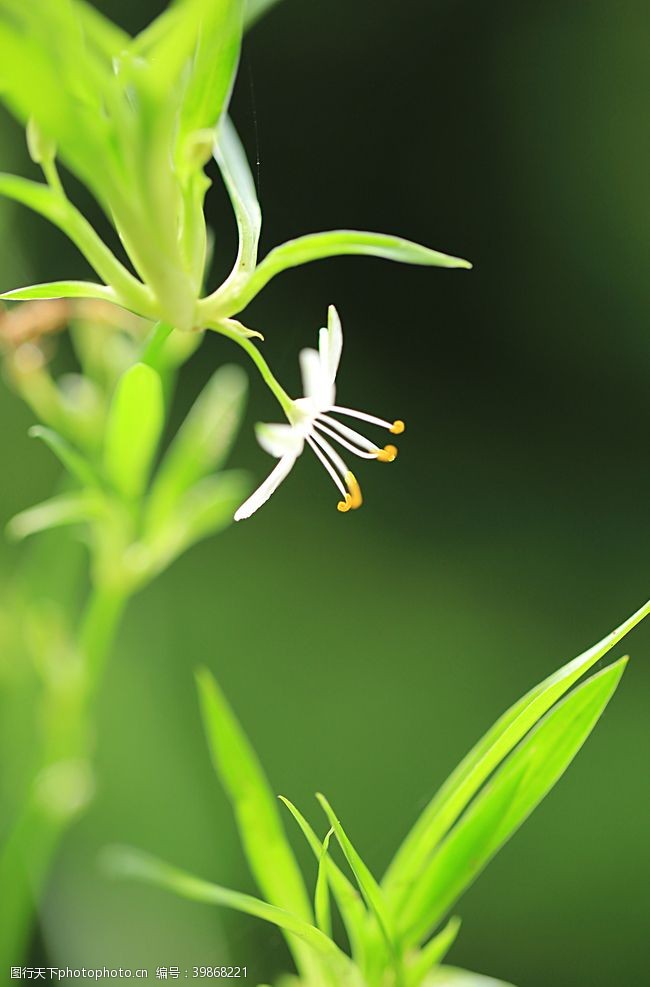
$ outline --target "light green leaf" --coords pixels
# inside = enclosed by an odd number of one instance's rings
[[[215,770],[232,804],[245,853],[258,886],[271,904],[288,911],[304,922],[313,923],[313,913],[301,873],[285,834],[276,802],[255,752],[209,671],[202,668],[197,674],[197,682],[204,725]],[[310,977],[317,983],[322,974],[313,956],[289,940],[296,964],[308,981]]]
[[[165,889],[193,901],[224,906],[266,921],[301,940],[318,954],[327,959],[342,976],[342,983],[358,984],[349,958],[337,947],[333,941],[310,923],[290,912],[249,895],[234,891],[201,879],[140,851],[127,847],[113,847],[104,853],[104,865],[115,875],[145,881]]]
[[[365,933],[367,921],[367,913],[358,891],[343,873],[329,855],[324,860],[330,886],[343,920],[354,957],[359,966],[363,966],[365,953]],[[298,824],[320,866],[321,858],[321,842],[311,826],[296,806],[283,796],[278,797],[288,809]]]
[[[118,382],[107,420],[104,453],[104,465],[107,477],[114,487],[125,497],[135,499],[141,495],[145,488],[164,423],[164,407],[163,392],[160,377],[154,369],[142,363],[138,363],[125,372]]]
[[[387,910],[381,889],[374,877],[348,838],[341,824],[324,795],[318,793],[317,798],[327,816],[359,887],[368,907],[375,917],[388,946],[396,962],[400,962],[392,920]]]
[[[99,516],[103,505],[97,495],[86,491],[57,496],[19,513],[10,520],[7,526],[7,532],[10,537],[19,540],[42,531],[63,526],[88,522]]]
[[[104,285],[81,281],[60,281],[40,284],[14,289],[0,294],[0,299],[18,301],[39,299],[80,298],[99,299],[110,302],[117,303],[119,299],[113,289]]]
[[[492,772],[556,701],[635,627],[650,611],[650,600],[615,630],[594,646],[565,665],[531,690],[504,714],[469,753],[448,779],[421,815],[398,851],[381,883],[394,912],[399,911],[404,900],[408,898],[414,881],[438,844]]]
[[[317,260],[346,255],[365,255],[408,264],[452,268],[471,269],[471,264],[464,260],[438,252],[399,237],[360,231],[338,230],[304,236],[290,241],[273,249],[258,266],[251,277],[236,295],[239,312],[278,274],[286,270]]]
[[[170,515],[188,489],[211,471],[219,469],[229,452],[240,425],[247,388],[247,378],[242,370],[234,366],[224,366],[215,372],[195,402],[169,448],[154,479],[147,511],[147,530],[153,534]]]
[[[313,914],[301,874],[285,834],[275,799],[256,754],[210,672],[205,668],[196,673],[202,715],[213,763],[222,784],[233,805],[244,849],[254,876],[261,890],[271,903],[291,911],[306,921],[313,921]]]
[[[332,933],[330,901],[326,862],[328,857],[330,839],[334,831],[331,827],[323,841],[320,853],[314,900],[314,910],[317,926],[330,938]]]
[[[60,435],[52,429],[41,426],[33,426],[28,433],[30,437],[37,438],[43,441],[59,460],[71,476],[79,482],[82,487],[98,487],[99,479],[90,463]]]
[[[509,757],[489,782],[422,870],[397,918],[400,934],[406,945],[418,942],[441,918],[561,777],[591,732],[620,681],[626,662],[622,659],[588,679],[552,709]]]
[[[243,146],[229,117],[224,114],[218,127],[214,150],[214,156],[220,170],[235,212],[239,235],[239,249],[235,269],[238,274],[253,273],[257,260],[257,254],[262,218],[254,181]]]
[[[147,317],[155,317],[155,307],[150,291],[140,282],[119,262],[85,218],[67,199],[46,185],[9,174],[0,173],[0,194],[33,210],[64,232],[77,247],[102,280],[113,288],[118,295],[120,303]]]
[[[452,917],[441,931],[430,940],[417,952],[416,957],[407,970],[407,982],[410,987],[418,987],[433,967],[438,965],[452,946],[460,930],[461,920],[457,917]]]
[[[158,573],[194,544],[221,531],[232,522],[234,513],[250,488],[247,474],[232,470],[201,480],[182,497],[173,512],[153,531],[146,535],[143,544],[142,568],[147,572]]]

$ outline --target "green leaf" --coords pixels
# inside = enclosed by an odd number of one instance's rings
[[[242,370],[234,366],[224,366],[214,373],[195,402],[169,448],[154,479],[147,511],[147,530],[153,534],[170,515],[188,489],[209,473],[220,468],[229,452],[240,425],[247,388],[247,378]]]
[[[107,477],[114,487],[126,498],[137,499],[145,489],[164,423],[164,408],[163,391],[160,377],[154,369],[142,363],[138,363],[125,372],[118,382],[107,419],[104,455],[104,465]]]
[[[458,917],[452,917],[443,929],[423,946],[417,953],[416,957],[407,969],[407,982],[410,987],[418,987],[433,968],[439,964],[454,943],[460,929],[461,921]]]
[[[118,297],[112,288],[103,285],[80,281],[60,281],[40,284],[14,289],[0,294],[0,299],[18,301],[38,299],[81,298],[98,299],[114,303],[118,303]]]
[[[256,264],[262,218],[254,181],[243,146],[229,117],[225,114],[218,127],[214,150],[214,156],[220,170],[234,210],[239,234],[239,249],[235,269],[238,274],[252,273]]]
[[[467,261],[438,252],[395,236],[358,231],[340,230],[304,236],[290,241],[273,249],[258,266],[249,280],[236,295],[237,311],[243,309],[278,273],[317,260],[346,255],[362,255],[376,257],[398,262],[417,265],[469,269],[472,265]]]
[[[438,844],[492,772],[556,701],[635,627],[650,611],[650,600],[615,630],[594,646],[568,663],[536,686],[507,710],[462,761],[423,812],[402,844],[381,882],[393,912],[398,912],[409,895],[414,881]]]
[[[330,886],[343,920],[354,958],[360,966],[364,966],[365,946],[365,937],[367,913],[357,890],[328,854],[324,861]],[[288,809],[298,824],[320,866],[321,860],[321,842],[311,826],[293,803],[283,796],[278,797]]]
[[[9,174],[0,173],[0,194],[33,210],[64,232],[82,253],[101,279],[113,288],[118,295],[120,303],[147,317],[155,317],[155,308],[150,291],[140,282],[119,262],[85,218],[67,199],[46,185]]]
[[[247,474],[232,470],[201,480],[182,497],[174,510],[156,529],[145,536],[143,545],[144,555],[141,561],[145,571],[156,573],[161,571],[181,554],[201,540],[217,533],[232,523],[235,510],[241,504],[250,488]]]
[[[440,919],[562,776],[598,721],[621,678],[627,659],[622,659],[588,679],[553,708],[508,758],[475,800],[423,869],[413,885],[398,917],[400,935],[407,945],[416,942],[438,923]]]
[[[330,901],[326,862],[328,857],[330,839],[334,831],[331,827],[323,841],[320,853],[314,900],[314,910],[317,926],[330,938],[332,933]]]
[[[351,962],[332,940],[309,922],[290,912],[249,895],[234,891],[201,879],[142,852],[126,847],[112,847],[104,855],[105,866],[115,875],[146,881],[193,901],[224,906],[266,921],[301,940],[312,950],[324,958],[341,979],[333,981],[353,987],[364,987]]]
[[[214,767],[234,809],[242,842],[252,871],[259,887],[271,903],[294,913],[306,921],[313,921],[312,910],[301,874],[285,834],[279,814],[276,801],[256,754],[210,672],[205,668],[196,673],[202,715]]]
[[[7,526],[7,532],[10,537],[19,540],[42,531],[67,525],[84,523],[95,519],[101,511],[102,504],[97,495],[84,491],[57,496],[19,513],[10,520]]]
[[[318,793],[317,798],[327,816],[359,887],[368,907],[375,917],[388,946],[396,961],[399,960],[392,920],[387,910],[381,889],[371,872],[353,846],[346,834],[341,824],[327,800],[322,794]]]
[[[245,853],[258,886],[271,904],[290,912],[304,922],[313,923],[313,913],[301,873],[285,834],[276,802],[255,752],[219,689],[214,677],[204,668],[197,673],[197,682],[204,725],[215,770],[232,804]],[[314,958],[289,941],[298,968],[308,981],[311,976],[318,984],[321,971],[314,964]]]
[[[29,429],[29,436],[43,441],[59,460],[71,476],[79,482],[82,487],[98,487],[99,479],[89,461],[72,446],[60,435],[52,429],[41,426],[34,426]]]

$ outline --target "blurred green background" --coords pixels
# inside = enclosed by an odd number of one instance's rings
[[[645,440],[650,424],[650,127],[650,6],[631,0],[496,0],[490,5],[464,0],[286,0],[248,36],[232,111],[256,168],[265,220],[263,250],[300,232],[344,226],[395,232],[473,260],[472,273],[403,268],[365,259],[330,261],[281,276],[251,307],[246,321],[266,334],[265,352],[289,390],[298,391],[297,352],[312,343],[330,302],[338,304],[347,338],[338,394],[342,403],[408,421],[396,465],[359,468],[367,506],[355,515],[338,515],[335,492],[316,463],[305,455],[281,492],[259,514],[191,552],[131,605],[115,651],[99,711],[98,800],[67,837],[49,887],[40,925],[50,956],[64,965],[249,965],[252,983],[270,979],[287,961],[279,934],[260,924],[105,879],[96,863],[107,842],[134,843],[222,883],[252,890],[227,804],[212,775],[198,719],[191,672],[203,662],[216,673],[260,752],[274,786],[319,820],[312,792],[326,791],[368,863],[379,872],[436,786],[496,716],[528,687],[610,630],[650,595],[650,461]],[[633,661],[608,712],[568,775],[462,901],[464,926],[450,960],[526,987],[645,983],[648,962],[650,626],[629,639]],[[32,418],[5,387],[0,394],[1,520],[49,493],[57,474],[49,455],[25,438]],[[76,252],[40,218],[2,211],[1,285],[86,275]],[[210,338],[182,375],[179,415],[218,362],[240,358],[228,344]],[[216,187],[208,202],[217,235],[217,272],[228,269],[236,241],[224,194]],[[140,28],[161,3],[106,0],[97,6],[131,29]],[[0,167],[27,172],[21,131],[3,117]],[[271,465],[246,429],[232,459],[261,479]],[[278,417],[273,401],[252,371],[248,424]],[[2,576],[13,572],[21,552],[2,545]]]

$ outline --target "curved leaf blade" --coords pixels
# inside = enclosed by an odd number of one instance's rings
[[[127,370],[118,382],[107,419],[104,453],[104,466],[108,480],[127,499],[137,499],[145,489],[164,423],[164,403],[162,383],[159,375],[152,367],[139,362]]]
[[[585,681],[553,708],[508,758],[472,804],[421,872],[398,916],[400,934],[407,945],[419,941],[442,917],[497,852],[515,832],[565,772],[595,726],[620,681],[627,659],[622,659]]]
[[[551,707],[588,671],[650,613],[650,600],[616,629],[595,645],[562,667],[532,689],[505,712],[469,753],[451,775],[423,812],[402,844],[381,882],[393,910],[398,911],[423,867],[437,846],[492,772]]]
[[[21,301],[40,299],[46,300],[63,298],[84,299],[97,299],[117,304],[119,300],[117,295],[113,289],[105,285],[82,281],[58,281],[54,282],[44,283],[14,289],[0,294],[0,300]]]

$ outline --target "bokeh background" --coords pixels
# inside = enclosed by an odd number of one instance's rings
[[[285,967],[285,947],[271,928],[136,887],[110,883],[96,864],[106,842],[131,842],[223,883],[252,890],[227,804],[212,774],[198,720],[192,673],[203,662],[216,673],[262,756],[274,786],[318,820],[313,791],[325,790],[370,865],[379,872],[436,786],[496,716],[528,687],[610,630],[650,594],[650,126],[650,6],[640,0],[497,0],[489,5],[463,0],[285,0],[248,36],[232,109],[255,166],[265,218],[263,250],[301,232],[344,226],[395,232],[473,260],[472,273],[408,268],[348,257],[282,275],[251,307],[246,321],[266,333],[265,351],[290,390],[298,389],[297,351],[313,342],[330,301],[338,305],[347,335],[339,392],[341,402],[408,421],[397,464],[359,469],[366,496],[365,510],[343,517],[334,508],[336,495],[316,463],[305,456],[283,489],[254,519],[195,549],[132,603],[115,651],[100,709],[97,801],[64,842],[41,916],[41,941],[62,965],[177,965],[247,963],[255,984]],[[633,661],[607,714],[563,781],[467,894],[460,909],[465,924],[450,960],[526,987],[644,983],[648,967],[650,626],[628,640]],[[4,387],[0,395],[0,521],[50,492],[57,470],[44,450],[26,440],[30,415]],[[58,233],[30,214],[2,209],[1,285],[86,275],[83,263]],[[253,370],[247,427],[232,458],[260,479],[271,465],[255,445],[249,425],[278,413]],[[240,359],[230,346],[211,338],[182,374],[179,415],[218,362]],[[217,238],[216,277],[233,259],[234,231],[224,194],[216,186],[208,203]],[[134,31],[160,9],[160,2],[102,0],[100,8]],[[22,133],[3,116],[0,166],[26,172]],[[21,551],[1,546],[2,578],[17,570]]]

